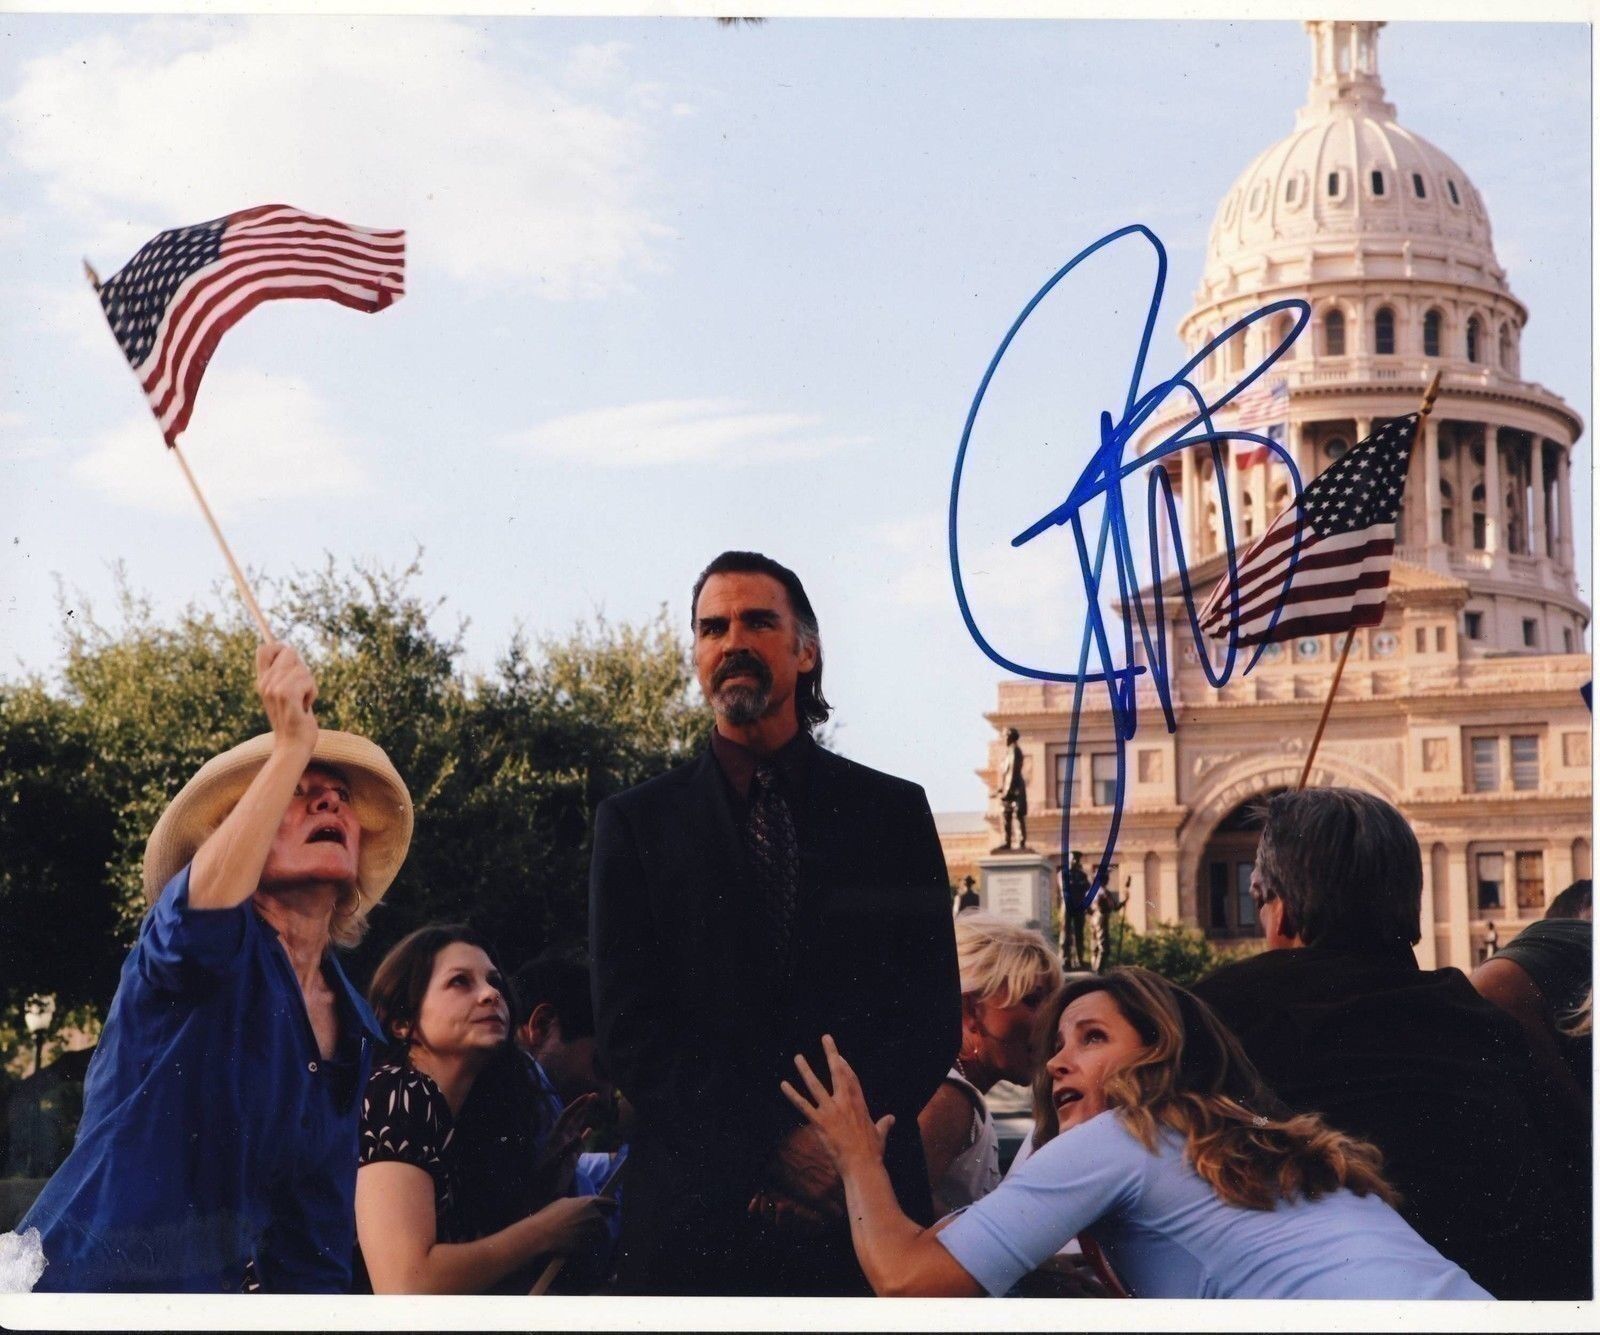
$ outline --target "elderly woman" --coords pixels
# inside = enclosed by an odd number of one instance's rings
[[[350,1283],[357,1137],[361,1097],[380,1036],[372,1014],[341,970],[331,947],[359,941],[368,909],[384,894],[404,860],[413,824],[406,786],[380,748],[360,736],[318,729],[313,678],[293,648],[277,642],[257,650],[257,688],[272,730],[208,761],[172,801],[149,838],[144,861],[144,887],[152,905],[127,960],[85,1086],[85,1105],[75,1147],[19,1227],[40,1229],[46,1265],[38,1289],[71,1291],[345,1291]]]
[[[1027,1085],[1032,1077],[1031,1040],[1036,1014],[1061,984],[1061,966],[1043,935],[988,913],[965,910],[954,921],[962,1004],[962,1041],[955,1065],[918,1117],[936,1209],[942,1214],[968,1205],[995,1189],[1000,1180],[998,1136],[984,1096],[1001,1080]]]
[[[857,1256],[878,1294],[937,1296],[1001,1295],[1078,1233],[1087,1229],[1136,1297],[1396,1298],[1489,1298],[1464,1272],[1420,1238],[1391,1207],[1396,1196],[1380,1174],[1381,1157],[1371,1145],[1339,1133],[1311,1114],[1290,1115],[1263,1086],[1234,1038],[1194,995],[1141,968],[1070,978],[1039,1017],[1044,1061],[1034,1077],[1037,1152],[994,1191],[959,1215],[926,1230],[901,1212],[881,1162],[881,1145],[892,1116],[874,1122],[851,1068],[825,1036],[831,1081],[825,1086],[801,1056],[795,1061],[810,1098],[784,1082],[783,1092],[820,1132],[842,1176]]]

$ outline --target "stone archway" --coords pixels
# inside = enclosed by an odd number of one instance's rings
[[[1288,753],[1239,757],[1208,771],[1178,837],[1179,912],[1181,920],[1205,928],[1209,920],[1210,867],[1205,854],[1215,834],[1238,836],[1244,831],[1220,828],[1253,800],[1297,786],[1304,760],[1294,753],[1304,750],[1304,740],[1296,738],[1288,743]],[[1364,790],[1395,804],[1397,798],[1388,778],[1325,747],[1319,754],[1307,783],[1311,786],[1346,786]],[[1249,842],[1247,838],[1234,838],[1227,846]]]
[[[1199,855],[1196,891],[1198,925],[1208,938],[1228,942],[1260,938],[1261,930],[1248,892],[1259,834],[1254,805],[1283,789],[1269,788],[1239,803],[1217,823]]]

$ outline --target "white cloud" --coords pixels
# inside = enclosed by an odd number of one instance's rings
[[[790,413],[752,411],[738,400],[712,398],[650,401],[591,410],[557,417],[505,438],[503,444],[542,457],[608,467],[632,467],[689,463],[754,463],[818,457],[836,450],[867,443],[870,438],[817,432],[818,419]]]
[[[210,506],[220,514],[235,512],[252,503],[304,496],[325,500],[353,494],[364,480],[350,445],[326,419],[324,408],[306,382],[294,377],[212,367],[206,378],[191,427],[180,443]],[[73,477],[132,507],[166,513],[192,512],[195,504],[176,464],[167,454],[152,416],[134,410],[125,423],[102,434],[89,453],[72,464]],[[210,421],[227,425],[208,430]]]
[[[89,38],[27,65],[14,95],[0,107],[14,165],[43,176],[49,200],[104,250],[104,268],[119,264],[152,232],[260,203],[285,202],[361,225],[409,228],[415,290],[431,270],[481,286],[507,281],[527,282],[548,299],[591,297],[628,289],[639,274],[658,267],[657,242],[671,231],[657,220],[649,201],[652,120],[640,113],[620,48],[583,46],[568,54],[563,71],[546,77],[499,65],[491,33],[464,20],[320,18],[158,21]]]

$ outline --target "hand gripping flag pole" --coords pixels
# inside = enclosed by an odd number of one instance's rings
[[[1349,654],[1355,631],[1351,629],[1345,632],[1343,645],[1318,724],[1310,745],[1305,762],[1295,790],[1303,791],[1308,781],[1314,760],[1322,738]],[[1441,381],[1441,372],[1436,370],[1429,381],[1419,410],[1413,436],[1413,442],[1422,435],[1424,423],[1431,412]]]
[[[113,333],[144,390],[161,432],[219,545],[236,586],[265,644],[276,641],[176,441],[190,419],[203,372],[224,333],[263,301],[288,298],[325,298],[367,313],[383,310],[404,294],[404,231],[359,228],[284,205],[263,205],[157,235],[104,284],[86,260],[84,267]]]

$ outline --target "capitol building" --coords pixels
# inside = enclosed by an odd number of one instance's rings
[[[1466,969],[1511,937],[1574,878],[1591,876],[1590,716],[1579,690],[1593,676],[1574,564],[1571,453],[1584,423],[1560,396],[1526,377],[1519,346],[1528,315],[1497,261],[1483,199],[1460,164],[1399,123],[1378,74],[1378,22],[1310,22],[1311,89],[1290,133],[1257,155],[1222,198],[1209,235],[1204,272],[1179,334],[1192,355],[1249,312],[1286,297],[1310,302],[1310,325],[1263,378],[1286,383],[1286,442],[1304,484],[1387,419],[1415,411],[1432,370],[1442,371],[1441,390],[1412,455],[1385,619],[1357,632],[1310,783],[1353,786],[1379,794],[1406,813],[1421,843],[1424,879],[1420,963]],[[1260,936],[1247,892],[1255,839],[1246,811],[1256,799],[1296,785],[1344,636],[1308,636],[1270,647],[1247,676],[1242,657],[1220,690],[1207,681],[1192,634],[1176,578],[1168,579],[1164,615],[1177,733],[1165,732],[1153,688],[1141,679],[1138,734],[1127,744],[1126,795],[1110,884],[1126,895],[1129,923],[1185,922],[1225,945]],[[1041,866],[1059,872],[1061,805],[1072,803],[1072,841],[1091,867],[1106,837],[1117,777],[1112,720],[1102,692],[1085,691],[1071,793],[1065,792],[1073,688],[1007,680],[987,717],[996,732],[979,775],[992,793],[1005,758],[1004,731],[1018,729],[1030,794],[1029,841]],[[1181,504],[1184,548],[1199,601],[1216,582],[1225,562],[1221,498],[1225,493],[1241,552],[1291,500],[1288,473],[1274,461],[1226,462],[1218,478],[1207,448],[1176,451],[1163,461]],[[994,798],[982,821],[940,822],[951,876],[975,875],[990,903],[1013,855],[998,855],[1002,810]],[[1293,317],[1257,322],[1215,351],[1197,373],[1211,402],[1287,335]],[[1175,396],[1135,443],[1142,453],[1181,427],[1194,410]]]

